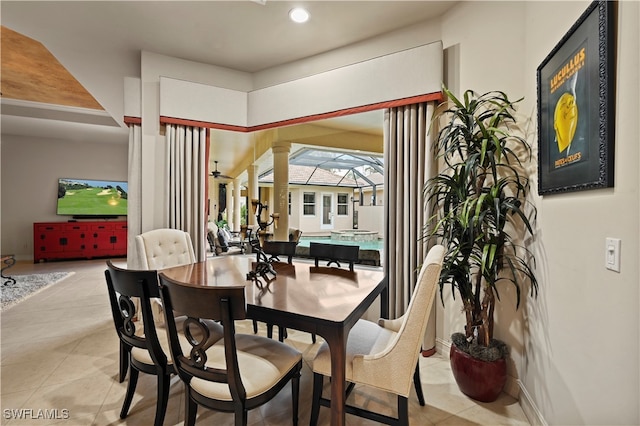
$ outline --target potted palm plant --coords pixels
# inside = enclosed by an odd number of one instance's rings
[[[532,223],[535,219],[536,209],[527,199],[529,183],[525,168],[531,157],[531,148],[516,126],[515,107],[518,101],[511,101],[504,92],[490,92],[480,95],[468,89],[459,101],[445,86],[444,90],[449,100],[436,111],[433,123],[440,126],[435,146],[436,155],[442,167],[442,172],[428,181],[425,186],[426,199],[432,210],[424,233],[431,239],[435,239],[447,249],[439,284],[442,302],[444,286],[451,285],[454,300],[459,295],[466,320],[465,332],[452,335],[451,358],[452,369],[461,390],[470,397],[483,401],[493,401],[498,397],[506,381],[506,360],[508,350],[505,344],[493,338],[495,305],[500,298],[498,282],[504,281],[514,285],[518,308],[522,290],[527,285],[533,296],[537,295],[537,282],[534,272],[535,260],[531,252],[524,244],[525,238],[533,235]]]

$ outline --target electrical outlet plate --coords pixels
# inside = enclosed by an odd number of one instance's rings
[[[605,247],[605,265],[607,269],[615,271],[620,273],[620,258],[621,240],[616,238],[606,238]]]

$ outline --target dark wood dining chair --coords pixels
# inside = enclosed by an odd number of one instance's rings
[[[296,247],[298,242],[288,241],[265,241],[262,246],[263,252],[269,256],[269,261],[280,261],[279,256],[286,257],[288,264],[292,264],[292,260],[295,255]]]
[[[157,376],[157,399],[154,426],[162,425],[165,415],[168,400],[170,384],[170,376],[175,373],[173,366],[168,360],[161,346],[154,322],[151,306],[151,298],[160,298],[158,285],[157,272],[153,270],[137,271],[122,269],[115,266],[108,260],[105,274],[109,298],[115,326],[120,342],[120,366],[119,381],[123,382],[128,370],[129,382],[120,415],[121,420],[126,418],[135,390],[140,371]],[[142,324],[133,320],[137,314],[141,314]],[[136,312],[136,305],[140,306],[141,313]],[[140,300],[137,304],[135,299]]]
[[[235,413],[235,425],[247,425],[247,411],[271,401],[290,381],[292,386],[293,424],[297,426],[298,410],[299,381],[302,364],[302,354],[286,344],[261,336],[241,334],[236,334],[234,321],[246,319],[246,304],[244,286],[193,287],[173,280],[161,274],[159,276],[170,349],[178,374],[185,385],[185,425],[194,425],[197,412],[198,405],[216,410]],[[207,329],[202,326],[202,320],[221,321],[224,332],[224,338],[215,342],[207,340]],[[185,314],[184,332],[191,347],[186,351],[179,343],[174,310]]]
[[[416,287],[406,312],[399,318],[392,320],[379,320],[377,324],[360,318],[349,333],[346,351],[346,368],[347,396],[355,384],[367,386],[397,395],[397,418],[370,411],[363,408],[349,405],[345,407],[347,413],[385,424],[407,426],[408,422],[408,398],[413,382],[420,405],[425,405],[419,375],[418,359],[426,328],[435,297],[445,251],[443,246],[437,245],[432,248],[427,255],[418,277]],[[323,378],[331,376],[331,360],[328,346],[325,342],[319,350],[313,362],[314,382],[310,425],[317,425],[320,405],[331,407],[331,401],[322,397]]]
[[[316,268],[319,264],[319,260],[328,260],[327,267],[334,263],[339,267],[341,267],[340,262],[348,262],[350,271],[354,271],[354,263],[358,261],[359,257],[359,246],[335,244],[319,243],[311,242],[309,252],[310,257],[314,258]]]

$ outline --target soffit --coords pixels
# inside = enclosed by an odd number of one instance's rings
[[[2,97],[12,99],[104,111],[104,109],[98,102],[49,51],[42,43],[25,36],[2,25],[1,30],[1,77],[0,82]]]

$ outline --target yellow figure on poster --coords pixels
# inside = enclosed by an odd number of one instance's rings
[[[561,97],[557,101],[554,114],[554,126],[558,148],[560,153],[567,149],[567,155],[569,155],[570,146],[575,134],[578,122],[578,107],[576,102],[575,87],[578,73],[576,72],[571,78],[570,83],[570,91],[563,93]]]

